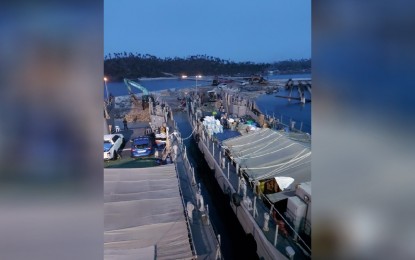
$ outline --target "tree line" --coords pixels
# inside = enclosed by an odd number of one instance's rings
[[[120,81],[124,78],[155,77],[162,77],[171,74],[178,75],[188,75],[190,76],[199,74],[208,75],[248,76],[255,75],[263,75],[266,71],[271,70],[281,74],[288,73],[295,73],[310,72],[311,68],[311,59],[292,60],[288,60],[270,63],[236,62],[205,55],[195,55],[184,58],[177,57],[171,58],[160,58],[149,54],[129,53],[124,52],[122,53],[115,53],[106,55],[104,61],[104,72],[106,76],[111,78],[112,81]]]

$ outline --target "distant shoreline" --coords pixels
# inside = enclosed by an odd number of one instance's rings
[[[192,76],[188,76],[188,78],[182,79],[181,77],[177,76],[172,77],[174,76],[168,77],[170,76],[166,76],[162,77],[140,77],[134,78],[138,81],[144,81],[165,80],[176,80],[174,79],[181,80],[189,80],[194,81],[196,77]],[[301,71],[297,72],[282,72],[270,74],[264,74],[263,77],[266,78],[272,76],[277,76],[296,75],[311,74],[311,72],[305,71],[307,72]],[[228,76],[218,75],[219,78],[248,78],[251,76],[247,75],[243,76],[243,75],[232,76]],[[200,81],[208,81],[213,80],[215,76],[209,75],[205,75],[207,76],[203,76],[203,78],[197,80]],[[115,77],[113,82],[123,82],[123,79],[119,79],[119,80]]]
[[[179,79],[179,77],[158,77],[150,78],[145,77],[141,78],[136,78],[140,81],[145,81],[160,80],[164,80]]]
[[[146,81],[163,80],[175,80],[173,79],[182,80],[189,80],[193,81],[197,80],[193,77],[190,77],[183,79],[180,77],[152,77],[150,78],[144,77],[142,78],[137,78],[138,81]],[[213,76],[205,76],[201,79],[198,79],[198,81],[211,81],[213,78]]]

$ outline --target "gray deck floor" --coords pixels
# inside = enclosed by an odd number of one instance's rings
[[[191,166],[188,160],[184,158],[184,151],[181,147],[181,145],[175,137],[171,146],[175,145],[179,146],[177,160],[175,161],[176,169],[179,175],[181,189],[183,198],[185,203],[190,202],[195,206],[192,216],[193,221],[190,222],[194,245],[197,253],[198,259],[216,259],[217,251],[218,242],[214,233],[212,226],[207,223],[205,216],[206,212],[200,212],[197,208],[197,200],[196,196],[198,188],[196,184],[192,182],[193,177],[192,175]],[[169,125],[173,130],[175,129],[172,122],[170,120]]]

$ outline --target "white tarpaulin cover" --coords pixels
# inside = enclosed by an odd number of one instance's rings
[[[261,180],[276,177],[290,177],[294,179],[293,185],[311,180],[311,149],[305,145],[289,138],[284,134],[268,128],[264,128],[247,134],[242,136],[233,138],[223,141],[223,146],[228,149],[232,158],[252,180]]]
[[[150,168],[110,169],[104,169],[104,251],[105,259],[192,259],[193,255],[190,246],[187,225],[185,220],[183,204],[180,196],[174,163],[169,165]]]
[[[283,190],[287,189],[294,181],[294,179],[290,177],[275,177],[275,179],[280,189]]]

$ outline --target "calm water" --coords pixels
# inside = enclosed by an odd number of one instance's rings
[[[161,79],[159,80],[144,80],[139,82],[139,84],[146,88],[149,92],[157,91],[174,88],[178,89],[194,87],[196,82],[193,80],[166,79]],[[108,92],[115,96],[128,95],[128,89],[124,83],[125,82],[111,82],[107,83],[108,88]],[[198,80],[198,85],[210,85],[211,81],[206,81]],[[141,91],[133,87],[132,90],[135,93],[141,93]],[[105,88],[104,90],[104,96],[106,95]]]
[[[291,120],[296,121],[295,127],[302,130],[304,132],[311,133],[311,103],[301,104],[299,100],[293,100],[289,101],[288,99],[277,97],[274,95],[286,96],[290,96],[290,91],[283,90],[275,94],[267,95],[263,95],[259,96],[256,100],[258,106],[262,112],[269,115],[279,119],[285,124],[289,125]],[[270,75],[264,78],[270,79],[279,79],[300,78],[311,78],[311,74],[289,74],[285,75]],[[298,91],[294,89],[291,94],[292,97],[299,97]],[[306,99],[311,99],[311,94],[307,91],[305,94]]]
[[[311,74],[285,74],[283,75],[268,75],[263,78],[265,78],[269,80],[274,79],[287,79],[287,80],[291,78],[311,78]]]
[[[257,97],[256,102],[261,112],[270,116],[273,116],[289,126],[291,120],[295,121],[295,127],[302,130],[304,132],[311,133],[311,103],[301,104],[299,100],[293,100],[289,101],[288,99],[277,97],[276,98],[274,93],[269,95],[264,94]],[[283,96],[289,96],[289,91],[280,91],[276,94]],[[298,97],[298,92],[294,91],[292,93],[292,97]],[[307,91],[305,97],[308,99],[311,97]]]

